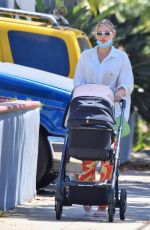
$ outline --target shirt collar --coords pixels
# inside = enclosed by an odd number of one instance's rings
[[[111,49],[109,55],[111,57],[118,57],[119,56],[117,50],[114,46],[111,46]]]

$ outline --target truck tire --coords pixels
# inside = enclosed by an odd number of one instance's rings
[[[47,135],[40,131],[39,138],[39,143],[38,156],[37,171],[36,182],[36,186],[37,190],[41,188],[45,187],[54,180],[54,176],[53,176],[51,171],[52,167],[53,160],[52,153],[50,146],[47,139]]]

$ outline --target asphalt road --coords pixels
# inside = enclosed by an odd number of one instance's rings
[[[123,170],[120,175],[119,180],[119,187],[123,187],[127,189],[128,195],[128,201],[127,212],[125,221],[120,221],[117,208],[113,224],[106,221],[102,221],[97,218],[93,217],[93,213],[87,215],[83,210],[82,206],[76,205],[69,207],[64,207],[63,212],[62,218],[60,221],[56,221],[55,217],[54,200],[54,194],[51,186],[47,187],[47,190],[45,190],[45,194],[39,195],[30,201],[23,204],[14,209],[7,211],[6,217],[0,217],[0,230],[37,230],[101,230],[105,229],[124,230],[146,230],[150,229],[150,171],[146,171],[144,170],[140,171],[130,170],[129,171]],[[96,207],[93,207],[94,210]]]

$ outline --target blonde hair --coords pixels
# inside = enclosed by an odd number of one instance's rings
[[[116,33],[116,31],[115,27],[111,21],[107,19],[104,19],[98,23],[97,24],[94,29],[92,33],[95,35],[98,29],[101,25],[104,25],[108,27],[112,32]]]

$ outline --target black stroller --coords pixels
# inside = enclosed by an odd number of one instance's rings
[[[121,100],[121,117],[117,135],[116,147],[113,146],[115,134],[114,128],[115,124],[114,115],[114,95],[111,89],[107,86],[95,84],[87,84],[78,86],[73,90],[72,99],[64,119],[64,125],[67,129],[63,152],[60,167],[60,171],[57,180],[56,186],[55,203],[56,219],[60,220],[61,218],[63,206],[71,206],[72,204],[89,205],[93,205],[97,206],[102,205],[108,205],[108,213],[109,223],[114,221],[115,208],[120,208],[120,219],[125,220],[126,204],[127,194],[125,189],[121,189],[120,195],[118,189],[118,180],[119,174],[118,170],[119,162],[120,143],[122,131],[124,115],[124,112],[126,104],[125,100]],[[66,172],[66,165],[70,158],[71,157],[81,160],[109,161],[113,164],[113,170],[112,179],[106,183],[102,183],[83,181],[73,180],[69,178]]]

